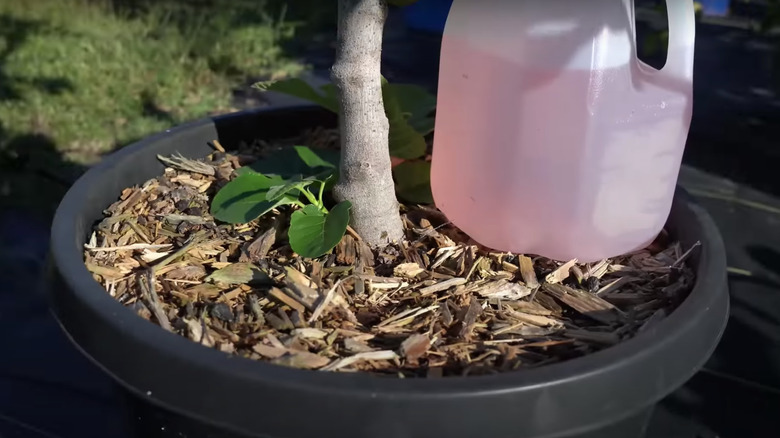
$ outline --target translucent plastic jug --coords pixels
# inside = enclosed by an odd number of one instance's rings
[[[693,0],[667,0],[669,27],[669,50],[665,66],[660,71],[641,62],[636,55],[633,0],[453,0],[442,41],[432,164],[432,188],[436,206],[455,224],[480,244],[498,250],[589,262],[637,250],[651,243],[661,230],[669,214],[691,118],[695,24]]]

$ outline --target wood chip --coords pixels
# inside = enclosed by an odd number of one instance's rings
[[[371,249],[367,243],[361,239],[357,238],[356,241],[356,245],[358,260],[362,265],[369,267],[373,267],[375,264],[375,258],[373,253]]]
[[[310,324],[317,320],[325,309],[326,309],[332,300],[335,293],[340,286],[343,278],[337,281],[328,291],[322,299],[318,303],[312,312],[312,314],[308,322]]]
[[[585,292],[562,285],[556,284],[546,284],[542,286],[544,291],[584,315],[603,323],[610,324],[615,322],[619,319],[619,314],[615,306],[596,295]]]
[[[490,282],[474,290],[476,293],[485,298],[489,298],[509,300],[518,300],[531,294],[531,290],[526,286],[503,279],[502,280]]]
[[[545,277],[545,281],[550,284],[560,283],[564,280],[569,277],[571,268],[577,263],[577,259],[572,259],[565,263],[560,266],[552,272]]]
[[[257,263],[266,257],[268,253],[275,243],[277,230],[272,226],[246,247],[243,261],[249,261]]]
[[[281,318],[272,313],[266,313],[264,316],[265,321],[276,331],[283,331],[289,329],[285,321]]]
[[[300,312],[305,312],[305,306],[294,298],[289,294],[285,291],[276,287],[271,287],[268,292],[269,295],[279,301]]]
[[[524,323],[529,324],[540,327],[562,327],[563,325],[560,321],[544,316],[531,314],[513,310],[507,308],[507,314],[513,318]]]
[[[375,360],[393,360],[398,358],[398,355],[394,352],[390,350],[378,351],[361,353],[334,361],[323,369],[323,371],[335,371],[349,366],[362,361]]]
[[[220,284],[230,285],[243,284],[249,284],[264,285],[273,284],[269,275],[256,266],[250,263],[233,263],[210,274],[205,280]]]
[[[344,340],[344,348],[349,352],[353,354],[360,353],[370,352],[375,350],[363,342],[359,340],[354,337],[350,337],[345,339]]]
[[[203,278],[206,276],[206,272],[205,268],[201,265],[189,265],[185,266],[179,267],[166,272],[164,276],[168,279],[177,280],[195,280]]]
[[[402,221],[407,239],[373,249],[351,228],[330,253],[316,259],[302,257],[291,249],[288,242],[275,240],[288,226],[292,209],[282,205],[247,223],[231,224],[218,221],[210,214],[214,194],[237,175],[235,170],[299,143],[338,151],[339,129],[315,127],[290,138],[277,140],[257,139],[227,151],[216,141],[207,157],[162,157],[167,166],[159,176],[123,190],[89,232],[83,249],[84,265],[110,296],[150,323],[173,328],[177,334],[223,353],[303,369],[342,372],[361,372],[399,378],[428,378],[492,374],[539,367],[582,357],[652,329],[686,299],[697,279],[690,259],[699,243],[686,250],[667,231],[647,248],[594,263],[560,262],[540,256],[510,254],[481,246],[460,230],[433,206],[401,205]]]
[[[394,275],[398,277],[410,278],[411,279],[416,277],[426,271],[421,267],[417,263],[411,262],[409,263],[404,263],[400,264],[394,268]]]
[[[507,301],[505,304],[506,306],[518,311],[525,313],[534,315],[547,316],[552,315],[553,311],[535,302],[521,301]]]
[[[539,285],[533,266],[532,259],[526,256],[522,255],[518,257],[519,267],[521,274],[523,280],[527,287],[534,289],[538,287]]]
[[[356,259],[356,252],[355,239],[351,235],[347,234],[336,247],[337,261],[342,264],[353,265]]]
[[[261,325],[265,324],[265,313],[262,308],[257,297],[254,295],[249,295],[248,300],[250,310],[254,317],[256,322]]]
[[[425,308],[415,308],[406,310],[400,313],[388,318],[380,323],[375,327],[379,328],[387,327],[401,324],[407,319],[412,319],[436,309],[439,306],[430,306]]]
[[[208,334],[208,332],[204,330],[204,326],[202,322],[196,320],[184,318],[183,320],[187,326],[188,330],[188,336],[190,340],[197,343],[209,347],[214,347],[214,342]]]
[[[159,249],[171,248],[171,244],[158,244],[160,245],[145,244],[133,244],[121,246],[111,247],[90,247],[86,245],[85,246],[86,249],[91,252],[109,252],[131,250]]]
[[[167,158],[157,154],[157,158],[165,164],[175,168],[205,175],[212,176],[215,174],[215,170],[213,166],[207,164],[201,161],[188,159],[179,154],[175,154]]]
[[[281,322],[281,326],[280,326],[279,330],[284,331],[293,330],[295,327],[295,325],[290,317],[287,313],[283,308],[277,308],[277,313]],[[294,310],[294,312],[296,311],[298,310]]]
[[[461,325],[461,329],[458,334],[462,338],[468,337],[470,336],[477,319],[482,312],[482,308],[477,299],[471,299],[470,302],[462,319]]]
[[[147,306],[151,311],[160,326],[167,331],[173,331],[170,322],[161,305],[155,289],[154,279],[151,271],[148,270],[137,276],[136,281],[141,290]]]
[[[207,299],[211,299],[217,297],[220,293],[224,289],[216,285],[207,283],[203,283],[184,290],[187,295],[196,300]]]
[[[235,288],[221,295],[218,299],[219,302],[228,303],[233,301],[245,292],[242,288]]]
[[[118,280],[125,276],[127,272],[123,270],[112,267],[102,266],[87,262],[85,265],[88,270],[93,273],[99,275],[103,277],[107,280],[112,281]]]
[[[689,257],[697,247],[701,246],[701,243],[702,242],[698,241],[693,244],[691,248],[690,248],[675,261],[672,263],[671,267],[677,267]]]
[[[636,280],[635,278],[627,276],[623,276],[607,284],[599,289],[596,293],[598,296],[602,296],[619,291],[621,287]]]
[[[163,216],[164,221],[175,225],[179,225],[183,222],[187,222],[191,224],[202,225],[208,223],[210,219],[200,216],[189,215],[175,214],[168,214]]]
[[[287,348],[282,348],[276,347],[263,344],[257,344],[252,347],[252,350],[264,357],[274,359],[278,358],[282,356],[287,353]]]
[[[608,260],[602,260],[591,267],[588,271],[587,275],[588,277],[592,276],[598,278],[603,277],[608,271],[610,267]]]
[[[292,331],[291,334],[294,336],[298,336],[302,338],[309,339],[324,339],[328,334],[328,332],[320,329],[314,328],[300,328]]]
[[[273,359],[271,362],[277,365],[285,366],[302,369],[318,369],[330,363],[330,360],[326,357],[304,351],[288,350],[286,354]]]
[[[582,283],[585,279],[585,275],[578,265],[572,265],[570,269],[571,274],[574,275],[574,276],[578,283]]]
[[[378,283],[371,281],[369,287],[373,290],[392,290],[397,289],[408,286],[409,284],[405,282],[392,282],[382,281]]]
[[[415,360],[424,355],[430,347],[431,344],[428,336],[421,334],[413,334],[406,339],[400,346],[400,354],[408,360]]]
[[[286,274],[285,283],[287,287],[288,294],[310,311],[314,309],[321,295],[313,288],[317,287],[314,281],[299,271],[291,267],[286,267]]]
[[[442,322],[445,326],[449,326],[454,322],[454,318],[450,310],[449,306],[446,302],[442,302],[439,306],[440,313],[442,318]]]
[[[212,140],[210,144],[218,151],[224,153],[226,152],[225,148],[223,147],[219,141],[220,140],[215,139],[213,140]]]
[[[444,291],[457,286],[462,285],[466,283],[466,278],[453,278],[448,280],[442,281],[433,285],[420,289],[420,295],[424,296]]]
[[[240,341],[240,337],[236,334],[226,329],[219,326],[210,324],[209,328],[218,334],[231,341],[231,344]]]
[[[359,235],[352,227],[348,225],[347,227],[347,231],[351,237],[358,241],[361,241],[362,239]]]

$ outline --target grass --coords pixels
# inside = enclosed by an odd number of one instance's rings
[[[101,153],[172,125],[209,114],[231,110],[231,90],[248,77],[278,77],[298,72],[303,67],[283,54],[281,43],[293,35],[294,27],[264,14],[262,0],[247,2],[232,1],[229,8],[216,1],[198,3],[169,2],[131,10],[116,7],[105,1],[67,0],[0,0],[0,121],[6,148],[9,139],[30,134],[47,137],[69,161],[87,164],[97,159]],[[256,13],[246,14],[250,5]]]
[[[212,114],[233,111],[233,91],[247,84],[248,79],[268,79],[294,75],[305,69],[301,63],[287,56],[283,48],[301,26],[287,17],[304,22],[307,11],[300,7],[290,13],[282,0],[0,0],[0,211],[17,208],[50,215],[67,188],[84,169],[109,151],[182,122]]]

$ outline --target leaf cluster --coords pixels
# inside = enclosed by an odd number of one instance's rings
[[[344,235],[349,224],[351,205],[348,201],[338,203],[328,210],[326,206],[326,195],[338,179],[340,153],[334,150],[316,149],[301,145],[280,150],[267,158],[237,170],[237,177],[220,189],[212,201],[211,212],[216,219],[229,223],[247,223],[279,207],[288,206],[299,207],[291,214],[288,235],[291,248],[301,256],[315,258],[331,251]],[[421,203],[433,203],[430,187],[430,163],[422,159],[426,153],[426,136],[432,132],[434,124],[433,113],[436,103],[435,97],[419,86],[407,84],[390,84],[382,77],[384,106],[389,123],[389,152],[391,156],[404,160],[392,169],[398,196],[410,202]],[[339,106],[335,87],[330,83],[316,89],[301,79],[294,78],[277,81],[256,83],[255,87],[262,90],[282,93],[309,101],[333,112],[338,112]]]
[[[385,111],[389,124],[389,153],[391,157],[404,160],[393,168],[393,174],[396,184],[396,191],[399,197],[409,202],[427,204],[433,203],[430,187],[430,162],[423,159],[426,154],[426,137],[433,132],[436,97],[420,86],[409,84],[392,84],[382,77],[382,89]],[[335,113],[339,112],[339,106],[336,88],[333,84],[329,83],[316,88],[300,78],[291,78],[286,80],[259,82],[253,85],[256,89],[281,93],[311,102]]]

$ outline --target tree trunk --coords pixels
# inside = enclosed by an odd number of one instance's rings
[[[341,143],[340,179],[334,189],[334,195],[338,201],[349,200],[352,204],[352,225],[358,234],[371,245],[377,246],[393,241],[400,241],[403,237],[403,229],[393,183],[388,145],[389,125],[384,109],[381,84],[381,56],[383,29],[387,14],[387,4],[385,0],[338,0],[338,29],[336,58],[331,73],[331,78],[338,91],[340,103],[339,120]]]

